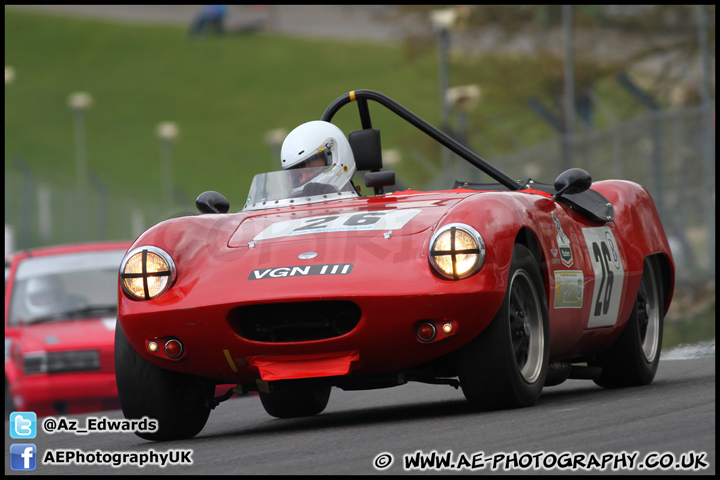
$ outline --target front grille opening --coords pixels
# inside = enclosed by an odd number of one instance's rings
[[[234,331],[248,340],[273,343],[307,341],[333,338],[346,334],[356,327],[361,317],[361,310],[355,303],[347,301],[320,301],[310,302],[253,305],[235,308],[228,315],[229,322]]]

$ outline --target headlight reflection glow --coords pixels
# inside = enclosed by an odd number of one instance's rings
[[[121,266],[120,276],[122,288],[129,297],[136,300],[146,300],[155,298],[167,291],[174,281],[176,273],[174,263],[169,255],[159,248],[147,246],[135,249],[127,254]]]
[[[450,224],[443,227],[436,232],[431,241],[429,255],[430,263],[440,275],[446,278],[456,280],[470,276],[483,266],[485,255],[485,247],[483,239],[477,231],[468,225],[460,224]]]

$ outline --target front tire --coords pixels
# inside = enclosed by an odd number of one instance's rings
[[[14,405],[14,400],[10,392],[9,384],[6,379],[5,384],[5,406],[6,418],[11,413],[16,410],[15,403]]]
[[[264,408],[269,415],[279,418],[291,418],[316,415],[323,411],[327,405],[331,391],[331,387],[322,387],[292,388],[275,390],[270,393],[259,391],[260,399]]]
[[[647,385],[653,381],[659,362],[663,337],[664,307],[661,286],[660,270],[656,260],[645,258],[641,282],[631,314],[621,335],[609,349],[599,355],[596,364],[602,368],[601,376],[593,381],[598,385],[605,388],[614,388]]]
[[[118,321],[116,325],[115,342],[115,360],[116,380],[121,406],[125,417],[129,419],[139,419],[145,416],[158,421],[158,429],[154,432],[134,432],[140,437],[148,440],[161,441],[191,438],[199,433],[206,424],[210,411],[209,402],[214,393],[214,385],[198,377],[163,369],[144,359],[131,347]]]
[[[458,374],[463,392],[468,401],[480,410],[532,406],[540,396],[548,371],[549,349],[549,334],[548,311],[541,271],[533,255],[527,247],[519,244],[514,247],[508,278],[508,283],[504,301],[488,328],[458,352]]]

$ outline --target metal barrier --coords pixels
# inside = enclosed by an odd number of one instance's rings
[[[15,250],[47,245],[110,240],[132,240],[152,225],[165,219],[184,214],[197,213],[193,204],[185,195],[179,194],[175,207],[164,208],[157,199],[138,199],[110,193],[102,181],[91,173],[87,190],[56,185],[51,180],[37,176],[20,156],[8,161],[16,168],[5,169],[5,224],[6,232],[5,255]]]

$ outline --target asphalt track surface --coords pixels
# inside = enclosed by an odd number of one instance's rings
[[[23,441],[10,439],[8,419],[6,424],[5,474],[111,475],[116,474],[203,474],[260,475],[341,474],[470,473],[559,474],[602,473],[592,462],[606,462],[606,473],[637,474],[715,474],[715,357],[687,360],[662,360],[655,380],[650,386],[606,391],[589,381],[573,380],[545,389],[538,403],[532,408],[487,412],[472,411],[460,391],[447,386],[412,383],[393,388],[351,392],[333,389],[327,409],[315,417],[279,420],[266,414],[257,396],[234,398],[216,407],[203,431],[191,440],[156,443],[145,441],[131,433],[47,434],[40,428],[36,439]],[[87,454],[105,453],[190,451],[191,465],[147,466],[99,464],[95,465],[50,465],[41,463],[50,450],[56,455],[62,448]],[[34,443],[41,459],[34,472],[19,472],[10,470],[9,443]],[[405,466],[405,456],[418,453],[428,459],[433,452],[443,455],[449,452],[451,464],[465,466],[462,470],[442,469],[408,470]],[[707,467],[701,470],[663,469],[658,462],[678,462],[698,460]],[[64,418],[77,421],[80,427],[87,425],[88,416],[122,419],[120,410],[86,415],[71,415]],[[533,469],[537,465],[569,466],[569,458],[586,469]],[[392,463],[383,470],[376,470],[374,463],[387,465],[392,456]],[[634,454],[634,469],[626,469]],[[642,464],[657,467],[653,470],[638,467]],[[616,458],[619,471],[612,470]]]

